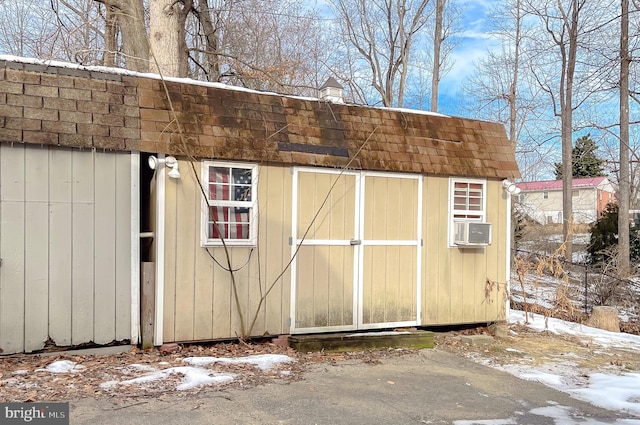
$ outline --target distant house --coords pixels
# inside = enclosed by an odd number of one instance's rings
[[[541,224],[562,223],[563,219],[562,212],[562,180],[552,180],[548,181],[524,182],[516,183],[521,192],[516,198],[518,208],[528,216]],[[574,223],[594,223],[605,209],[607,204],[614,201],[614,187],[607,177],[573,178],[572,185]]]

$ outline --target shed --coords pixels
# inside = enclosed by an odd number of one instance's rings
[[[0,256],[5,260],[0,268],[0,345],[6,352],[31,351],[50,339],[52,327],[63,319],[52,300],[60,296],[82,311],[90,304],[93,314],[85,315],[93,332],[70,340],[75,343],[139,338],[140,260],[151,260],[155,265],[154,343],[202,341],[250,336],[483,323],[506,319],[510,244],[510,195],[507,180],[519,177],[514,153],[501,124],[408,110],[370,107],[251,91],[215,84],[118,71],[0,57],[0,202]],[[44,277],[33,281],[29,266],[36,261],[30,249],[10,251],[11,245],[38,246],[25,231],[8,231],[18,222],[31,229],[19,212],[5,214],[12,201],[25,211],[35,202],[42,210],[33,223],[47,223],[47,260],[37,271]],[[15,174],[8,166],[33,151],[46,160],[48,195],[32,201],[27,165],[18,198],[5,196],[5,181]],[[55,180],[62,152],[71,158],[66,181],[72,188],[65,205],[72,211],[66,228],[53,227],[45,212],[58,204],[53,194],[61,184]],[[28,299],[30,293],[47,288],[40,302],[49,307],[39,320],[36,344],[13,343],[21,335],[31,334],[28,314],[7,302],[7,295]],[[60,245],[93,261],[82,274],[74,275],[75,260],[51,283],[59,264],[50,260]],[[111,315],[128,317],[125,335],[110,332],[98,339],[96,334],[110,328]],[[92,281],[90,301],[74,304],[75,288]],[[78,188],[75,196],[76,175],[91,175],[92,193]],[[80,228],[71,220],[83,207],[89,211]],[[103,188],[102,183],[111,180],[124,191]],[[153,235],[152,244],[140,244],[140,235]],[[112,171],[97,169],[102,161],[113,165]],[[57,291],[58,283],[71,284],[71,290]],[[145,164],[151,159],[155,166],[153,173]],[[91,164],[92,173],[79,173]]]

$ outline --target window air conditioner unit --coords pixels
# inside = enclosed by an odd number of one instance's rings
[[[454,244],[462,246],[485,246],[491,243],[491,223],[464,221],[454,221]]]

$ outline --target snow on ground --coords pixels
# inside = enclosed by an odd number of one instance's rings
[[[576,323],[568,322],[559,319],[551,318],[547,318],[538,314],[528,314],[528,323],[525,323],[525,314],[523,311],[511,310],[509,322],[512,324],[519,323],[523,324],[532,329],[540,331],[548,331],[557,334],[562,334],[580,337],[586,342],[596,344],[605,348],[614,348],[638,351],[640,356],[640,335],[636,335],[611,332],[599,329]]]
[[[165,379],[174,374],[179,374],[183,375],[183,381],[175,388],[178,390],[187,390],[202,386],[220,384],[230,382],[234,379],[234,375],[226,373],[218,373],[206,369],[193,367],[174,367],[160,370],[156,370],[146,375],[140,377],[122,381],[106,381],[99,386],[104,389],[112,389],[119,385],[125,386],[139,384],[145,384]]]
[[[522,379],[536,381],[599,407],[616,412],[623,412],[640,417],[640,373],[635,372],[623,373],[617,370],[588,373],[578,367],[574,360],[580,356],[570,352],[563,361],[550,361],[538,366],[527,364],[497,364],[488,359],[475,357],[475,360],[494,368],[508,372]],[[529,320],[525,323],[525,315],[523,311],[510,310],[510,324],[520,323],[538,331],[547,331],[557,334],[576,336],[593,345],[599,346],[603,349],[612,348],[640,352],[640,336],[606,331],[552,318],[547,319],[543,316],[536,314],[529,314]],[[526,423],[530,415],[550,418],[556,425],[604,425],[605,423],[583,416],[573,408],[549,402],[549,406],[536,408],[526,412],[516,412],[516,417],[485,420],[464,420],[454,421],[454,425],[516,425]],[[619,419],[614,422],[606,422],[606,424],[627,425],[640,425],[640,419]],[[507,348],[511,352],[519,352],[519,350]]]
[[[239,358],[228,358],[206,357],[188,357],[182,360],[183,362],[194,365],[199,366],[217,363],[223,363],[232,364],[245,363],[254,365],[263,370],[271,369],[275,365],[281,363],[290,363],[294,361],[290,356],[275,354],[262,354],[260,355],[255,355]]]
[[[199,357],[187,357],[182,361],[195,366],[182,366],[159,369],[149,365],[132,364],[125,367],[125,374],[134,371],[148,372],[147,374],[131,379],[119,381],[106,381],[99,386],[106,390],[112,389],[118,386],[143,385],[166,379],[177,374],[183,376],[182,382],[176,386],[176,390],[187,390],[202,386],[223,384],[233,381],[235,375],[230,373],[220,373],[201,367],[193,367],[217,363],[242,364],[251,364],[262,370],[268,370],[281,363],[290,363],[294,361],[291,357],[285,355],[271,354],[264,354],[235,358]]]
[[[505,371],[526,380],[537,381],[551,387],[569,394],[573,397],[612,411],[625,411],[634,415],[640,416],[640,373],[614,373],[610,374],[599,372],[585,375],[584,370],[576,369],[576,364],[571,361],[571,355],[567,360],[560,362],[548,362],[540,366],[534,367],[530,365],[512,364],[501,365],[489,364],[491,366]],[[603,348],[614,348],[640,352],[640,336],[622,333],[615,333],[553,318],[549,318],[536,314],[529,314],[529,321],[525,323],[525,314],[521,311],[511,310],[510,317],[511,324],[517,323],[524,324],[530,328],[535,330],[575,336],[583,338],[585,342],[599,346]],[[636,423],[640,425],[640,421],[626,422],[618,423]]]
[[[69,360],[58,360],[60,361],[55,361],[50,364],[44,369],[36,369],[35,372],[42,372],[59,373],[63,373],[78,372],[86,368],[82,365],[81,365]]]

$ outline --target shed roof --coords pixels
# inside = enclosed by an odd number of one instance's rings
[[[420,111],[332,103],[318,99],[279,95],[184,79],[165,79],[166,89],[160,76],[99,67],[95,68],[9,57],[0,57],[0,90],[8,94],[0,99],[0,141],[48,144],[183,155],[195,158],[209,158],[361,169],[475,177],[519,178],[514,152],[502,124],[448,116]]]

